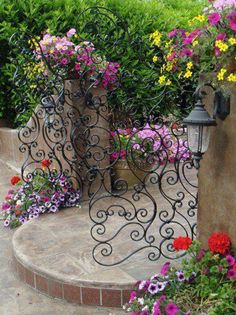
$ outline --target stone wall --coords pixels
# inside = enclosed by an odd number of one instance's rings
[[[211,127],[211,136],[209,148],[202,160],[199,175],[199,199],[198,222],[198,232],[199,238],[203,243],[206,248],[207,244],[207,239],[212,232],[219,231],[224,231],[229,234],[235,247],[236,245],[236,230],[235,226],[236,220],[236,88],[232,89],[231,104],[231,111],[224,121],[217,119],[217,127]],[[212,113],[212,95],[206,101],[206,108]]]

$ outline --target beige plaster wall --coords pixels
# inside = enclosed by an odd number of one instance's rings
[[[223,121],[217,118],[217,126],[212,128],[210,144],[209,148],[202,160],[199,175],[199,199],[198,222],[198,231],[199,239],[203,242],[204,246],[207,246],[207,239],[212,232],[219,231],[224,231],[229,234],[235,247],[236,245],[236,88],[232,88],[231,105],[231,114]],[[212,109],[212,99],[210,96],[206,101],[206,106],[210,112]]]

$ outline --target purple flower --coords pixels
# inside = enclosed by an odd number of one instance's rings
[[[69,37],[69,38],[73,36],[76,32],[76,29],[73,28],[71,29],[67,32],[67,37]]]
[[[177,315],[178,311],[178,308],[176,304],[174,303],[169,303],[166,307],[165,309],[167,313],[167,315]]]
[[[142,311],[141,315],[148,315],[148,311],[146,309]]]
[[[183,42],[185,46],[186,45],[192,44],[193,40],[193,38],[189,36],[190,37],[186,37]]]
[[[162,267],[160,273],[162,276],[166,276],[169,270],[170,264],[170,262],[166,262]]]
[[[178,281],[182,282],[186,280],[186,279],[182,271],[180,271],[178,272],[177,270],[176,274],[178,278]]]
[[[61,60],[61,64],[64,65],[66,65],[68,63],[68,59],[64,58]]]
[[[226,257],[227,263],[228,261],[228,266],[233,266],[235,262],[235,258],[231,255],[227,255]]]
[[[158,293],[159,291],[157,284],[155,284],[151,283],[148,288],[149,293],[154,294]]]
[[[163,291],[165,289],[167,282],[157,282],[157,285],[156,283],[159,292]]]
[[[220,22],[221,16],[220,14],[216,13],[212,13],[209,17],[208,15],[208,20],[211,25],[216,25]]]
[[[230,269],[229,269],[226,277],[229,279],[236,279],[236,271],[232,268]]]

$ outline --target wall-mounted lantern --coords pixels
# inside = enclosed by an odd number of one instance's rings
[[[183,124],[187,126],[188,146],[193,155],[194,166],[199,169],[200,165],[200,161],[203,155],[207,150],[209,145],[210,137],[210,133],[209,126],[216,126],[216,116],[224,120],[230,111],[230,102],[229,98],[225,98],[221,92],[217,91],[215,92],[214,105],[214,114],[212,118],[204,107],[203,101],[202,100],[206,93],[201,91],[201,88],[198,88],[195,94],[197,96],[197,100],[195,106],[188,116],[183,120]]]

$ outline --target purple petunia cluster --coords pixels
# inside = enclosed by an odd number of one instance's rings
[[[44,213],[54,213],[65,207],[71,207],[78,206],[80,202],[80,191],[74,189],[68,177],[63,174],[56,176],[53,174],[37,174],[24,182],[23,182],[17,190],[10,189],[2,205],[2,211],[4,218],[4,226],[14,227],[23,224],[29,220],[37,218]]]

